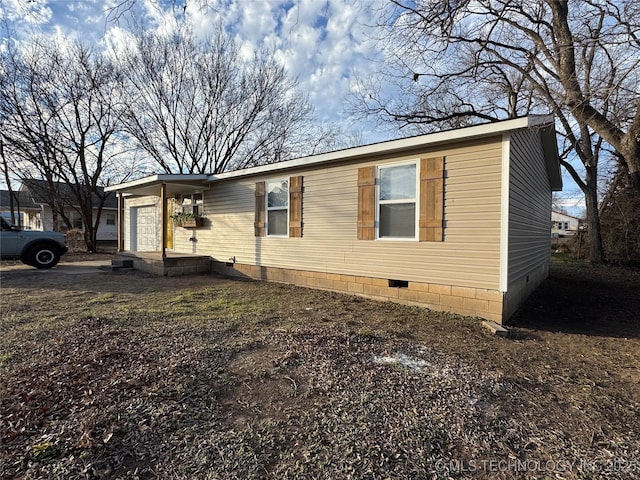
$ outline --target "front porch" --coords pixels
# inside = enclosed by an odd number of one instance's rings
[[[134,268],[163,275],[169,275],[167,268],[179,271],[175,258],[180,257],[186,259],[177,263],[186,264],[190,274],[193,266],[199,271],[204,271],[203,261],[197,262],[188,254],[174,254],[170,252],[174,247],[174,226],[173,215],[179,213],[202,216],[202,211],[197,211],[193,203],[193,195],[198,194],[202,197],[204,191],[210,188],[207,174],[158,174],[126,183],[104,188],[108,192],[118,192],[118,219],[117,223],[118,237],[117,245],[119,254],[134,255],[139,257]],[[172,200],[191,194],[190,211],[176,210]],[[125,200],[133,203],[125,208]]]
[[[157,275],[168,276],[176,276],[209,273],[211,270],[211,257],[204,255],[187,254],[165,251],[163,257],[163,252],[159,251],[153,252],[138,252],[122,251],[117,253],[116,258],[121,261],[131,261],[134,269]]]

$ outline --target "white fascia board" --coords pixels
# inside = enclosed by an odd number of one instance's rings
[[[208,181],[214,181],[273,172],[282,170],[340,161],[354,160],[372,155],[396,153],[411,149],[500,134],[515,130],[551,124],[553,125],[554,117],[549,115],[537,115],[450,130],[378,143],[320,154],[276,163],[218,174],[209,175]]]
[[[104,189],[106,192],[117,191],[122,191],[164,183],[174,183],[198,181],[206,182],[210,176],[206,174],[156,174],[128,182],[109,186]]]

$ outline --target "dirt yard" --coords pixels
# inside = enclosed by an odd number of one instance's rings
[[[638,479],[640,470],[640,271],[554,262],[550,278],[514,318],[510,338],[496,338],[481,327],[479,320],[337,294],[269,283],[232,281],[209,276],[162,278],[136,273],[37,271],[2,263],[0,339],[0,478],[43,479],[171,478],[182,479],[408,479],[489,478]]]

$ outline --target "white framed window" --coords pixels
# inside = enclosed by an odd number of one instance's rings
[[[204,212],[203,209],[204,205],[203,194],[202,192],[195,192],[195,193],[183,195],[181,204],[182,212],[180,213],[188,214],[192,214],[196,216],[203,216]]]
[[[288,236],[289,230],[289,178],[284,179],[272,180],[266,182],[266,231],[267,236]]]
[[[418,165],[416,160],[411,162],[378,167],[376,223],[377,227],[377,238],[402,239],[416,240],[417,236],[418,216],[417,194],[419,190],[418,179]]]
[[[116,214],[114,213],[106,213],[106,225],[116,225]]]

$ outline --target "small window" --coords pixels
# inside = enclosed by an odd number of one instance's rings
[[[204,204],[203,199],[203,195],[200,191],[189,195],[184,195],[182,198],[182,213],[187,214],[192,214],[196,216],[203,216],[203,206]]]
[[[267,199],[266,205],[267,213],[267,236],[288,236],[288,223],[289,215],[288,211],[289,203],[289,190],[288,179],[272,181],[266,183]]]
[[[106,224],[109,225],[115,225],[116,223],[116,214],[114,213],[106,213]]]
[[[379,167],[378,216],[378,238],[399,238],[416,239],[416,202],[417,182],[416,178],[417,168],[416,163]]]

